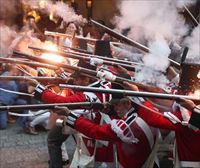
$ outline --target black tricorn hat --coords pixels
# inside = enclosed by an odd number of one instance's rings
[[[127,97],[125,95],[121,94],[112,94],[112,99],[110,101],[111,104],[119,102],[121,99]],[[112,83],[112,89],[115,89],[124,90],[123,86],[119,84],[115,83]],[[129,79],[131,79],[131,77],[127,74],[119,74],[118,77]]]
[[[96,71],[96,66],[91,65],[90,63],[85,61],[81,59],[80,59],[77,65],[79,67],[86,68],[87,69]],[[75,71],[72,75],[71,73],[71,77],[76,77],[80,75],[80,72]]]
[[[109,41],[101,40],[97,40],[95,44],[94,54],[97,55],[108,57],[112,58],[112,56],[110,46],[110,42]]]
[[[77,65],[77,66],[88,69],[96,71],[96,66],[92,65],[88,62],[84,61],[85,60],[80,59]]]

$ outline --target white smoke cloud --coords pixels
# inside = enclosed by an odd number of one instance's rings
[[[16,38],[18,33],[16,31],[14,28],[11,28],[5,25],[0,25],[1,26],[0,31],[0,56],[3,57],[8,57],[6,56],[10,53],[10,49],[9,47],[12,43],[12,41]]]
[[[189,6],[195,4],[197,0],[176,0],[176,7],[181,8],[183,8],[185,6]]]
[[[31,49],[27,48],[30,44],[39,45],[41,46],[42,42],[34,36],[33,32],[31,31],[15,31],[17,30],[13,27],[10,27],[6,25],[2,24],[1,23],[0,34],[0,57],[11,57],[13,52],[15,49],[26,53],[31,54],[33,53]]]
[[[160,87],[161,88],[166,88],[166,86],[169,82],[169,81],[163,73],[167,68],[169,65],[168,55],[169,55],[171,51],[168,45],[165,40],[159,37],[160,38],[157,37],[156,41],[150,42],[149,47],[151,51],[150,53],[146,54],[143,58],[143,63],[144,63],[146,67],[139,67],[135,74],[135,77],[136,81],[145,84],[149,84]]]
[[[75,14],[74,10],[66,4],[61,2],[56,2],[56,3],[52,5],[53,4],[49,4],[47,5],[48,7],[48,11],[52,12],[51,11],[53,10],[57,16],[61,17],[63,20],[63,21],[67,23],[72,22],[83,23],[81,22],[85,23],[86,21],[86,19],[85,19],[80,15]]]
[[[10,51],[10,53],[11,55],[14,50],[17,50],[24,53],[30,54],[34,54],[34,51],[28,47],[30,46],[34,46],[41,47],[43,43],[36,37],[35,36],[33,32],[31,31],[27,31],[29,32],[22,32],[14,39],[9,47]]]
[[[133,49],[133,48],[127,45],[116,46],[111,43],[111,47],[112,55],[114,58],[121,59],[129,60],[133,62],[141,62],[143,57],[143,54],[141,53],[136,53],[132,51]]]
[[[114,18],[114,22],[116,26],[116,29],[121,30],[129,28],[130,30],[128,34],[128,37],[148,46],[150,50],[150,53],[145,54],[143,58],[143,63],[149,68],[139,68],[135,75],[136,81],[141,82],[145,84],[152,84],[163,88],[169,82],[165,76],[162,72],[165,72],[169,64],[168,56],[171,52],[169,45],[172,41],[179,43],[182,37],[186,35],[189,29],[185,22],[184,18],[179,14],[179,8],[195,3],[195,1],[188,0],[184,1],[164,0],[158,0],[154,1],[150,0],[134,0],[130,1],[126,0],[124,1],[120,1],[119,5],[120,15]]]
[[[151,52],[146,54],[143,58],[143,60],[144,64],[153,69],[160,71],[165,71],[169,65],[169,61],[168,57],[171,52],[171,51],[167,43],[164,39],[159,37],[155,40],[157,41],[149,42],[149,47],[151,51]]]
[[[25,3],[27,3],[31,6],[33,6],[46,12],[48,15],[53,13],[53,14],[62,18],[65,23],[74,22],[79,24],[86,23],[86,19],[85,19],[80,15],[76,14],[72,8],[67,4],[60,1],[54,3],[50,0],[43,0],[43,2],[43,4],[41,4],[42,1],[38,0],[30,0]]]
[[[1,26],[0,31],[0,56],[2,57],[6,57],[11,56],[14,49],[16,49],[30,54],[33,52],[27,46],[34,43],[35,47],[37,44],[41,44],[41,41],[34,36],[33,32],[29,30],[25,30],[17,31],[15,28],[11,27],[5,25],[4,22],[7,18],[0,18],[1,19],[3,19],[3,21],[0,26]],[[54,16],[56,16],[61,17],[65,23],[74,22],[80,24],[84,23],[87,21],[81,15],[77,15],[72,8],[65,3],[61,2],[56,2],[54,3],[50,0],[25,0],[23,2],[29,5],[33,8],[36,8],[42,10],[42,12],[46,12],[49,16],[52,12]],[[1,16],[4,16],[9,15],[15,11],[15,13],[8,19],[14,18],[17,12],[16,7],[18,1],[14,0],[10,0],[6,1],[0,0],[0,7],[1,5],[0,12]]]
[[[146,67],[138,67],[136,72],[135,75],[135,81],[143,84],[151,85],[159,87],[164,89],[166,88],[168,83],[169,83],[169,81],[163,73],[159,71],[155,71],[150,68]]]
[[[196,1],[183,1],[165,0],[166,1],[160,0],[155,1],[149,0],[143,1],[135,0],[130,1],[121,1],[119,6],[120,12],[120,16],[116,17],[113,21],[116,23],[116,27],[121,30],[127,28],[131,28],[130,32],[128,35],[129,37],[138,41],[142,42],[155,39],[158,34],[163,36],[165,40],[172,41],[177,40],[181,37],[187,33],[188,29],[186,25],[185,26],[185,21],[183,17],[178,13],[177,7],[181,7],[184,5],[188,5],[189,2],[191,3]]]

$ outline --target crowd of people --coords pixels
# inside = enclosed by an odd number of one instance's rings
[[[175,137],[173,137],[175,141],[177,155],[174,161],[176,167],[199,167],[199,151],[198,147],[199,139],[200,138],[198,129],[199,125],[198,121],[192,122],[193,119],[197,120],[198,117],[194,117],[199,114],[199,107],[195,105],[192,101],[187,100],[183,100],[179,102],[173,102],[173,110],[170,112],[163,112],[154,107],[149,100],[135,97],[130,97],[115,95],[104,94],[84,92],[75,92],[71,95],[66,97],[62,96],[59,96],[44,86],[38,85],[36,88],[36,96],[45,103],[61,103],[84,102],[96,102],[107,103],[105,109],[99,112],[94,111],[90,112],[83,110],[70,111],[67,109],[64,110],[66,118],[65,123],[65,127],[68,127],[67,132],[63,133],[63,127],[57,126],[51,129],[48,135],[48,145],[50,160],[50,167],[62,167],[62,155],[61,144],[67,139],[70,134],[74,134],[78,136],[77,141],[77,146],[71,166],[74,167],[82,166],[89,167],[104,167],[102,166],[113,167],[119,166],[126,167],[149,167],[150,165],[155,166],[156,162],[156,153],[159,145],[160,135],[159,129],[164,129],[175,132]],[[80,74],[75,77],[74,85],[79,85],[90,86],[108,89],[112,87],[114,89],[118,89],[123,87],[118,85],[109,83],[104,81],[98,81],[93,83],[89,77],[84,77]],[[138,87],[129,83],[124,83],[124,87],[125,89],[139,91]],[[56,112],[63,115],[63,111]],[[113,162],[117,159],[117,163]],[[192,111],[192,116],[190,119],[191,113]]]
[[[199,129],[200,108],[189,100],[181,100],[177,102],[170,100],[151,99],[136,97],[129,97],[117,94],[83,92],[77,91],[75,92],[69,89],[62,89],[57,85],[49,85],[48,82],[38,84],[37,86],[26,82],[12,81],[0,81],[1,89],[15,91],[12,93],[1,90],[0,95],[1,105],[30,104],[34,102],[39,103],[65,103],[88,102],[98,102],[104,104],[104,108],[96,108],[92,110],[70,110],[67,108],[59,108],[55,110],[47,110],[40,115],[28,117],[21,116],[16,119],[21,124],[26,133],[37,135],[38,133],[35,128],[36,125],[42,125],[48,132],[48,139],[49,167],[54,168],[60,168],[64,165],[70,163],[70,167],[128,167],[159,167],[159,163],[157,155],[161,139],[167,144],[164,139],[170,135],[170,141],[173,141],[175,150],[174,167],[199,167],[200,163],[199,142],[200,138]],[[145,91],[145,88],[141,88],[126,81],[120,84],[109,82],[103,79],[97,80],[75,71],[67,79],[66,83],[81,86],[90,86],[98,88],[111,89],[124,89],[136,91]],[[74,138],[76,143],[76,147],[73,159],[69,161],[67,150],[64,143],[71,134]],[[123,78],[131,79],[130,72],[120,66],[104,68],[104,71],[110,71]],[[18,76],[23,75],[18,66],[5,66],[2,70],[1,76]],[[5,130],[7,123],[14,119],[7,111],[1,111],[0,116],[0,128]],[[77,66],[90,69],[97,70],[95,66],[85,61],[80,60]],[[169,74],[173,87],[178,84],[174,78],[178,78],[177,74],[170,71],[174,68],[170,67]],[[14,92],[25,92],[34,93],[34,98],[26,99],[28,98],[17,94]],[[34,111],[23,110],[19,114],[34,114]],[[58,119],[63,119],[62,126],[55,124]],[[56,72],[58,76],[63,76],[64,72],[60,70]],[[44,74],[39,69],[36,70],[38,75]],[[31,70],[27,66],[25,70]],[[169,112],[166,112],[166,107]],[[164,129],[169,131],[163,131]],[[175,133],[174,137],[172,133]]]

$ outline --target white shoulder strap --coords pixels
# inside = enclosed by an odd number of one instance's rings
[[[111,122],[111,118],[109,117],[110,116],[104,113],[101,113],[101,115],[104,122],[105,120],[105,123],[109,124]]]
[[[164,116],[170,120],[173,124],[181,123],[181,121],[177,118],[179,117],[177,117],[173,114],[170,112],[164,112]]]
[[[138,125],[142,130],[145,134],[147,139],[148,139],[149,144],[151,148],[151,150],[154,144],[154,137],[150,128],[148,125],[142,118],[138,117],[137,116],[136,122]]]
[[[152,149],[151,153],[145,163],[142,167],[143,168],[153,168],[155,163],[156,163],[157,166],[160,167],[158,158],[157,153],[157,152],[159,148],[159,143],[161,139],[161,134],[159,130],[158,132],[155,143]]]

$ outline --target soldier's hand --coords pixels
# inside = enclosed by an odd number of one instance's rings
[[[28,93],[33,93],[35,91],[35,87],[40,83],[36,80],[34,79],[29,79],[28,82],[29,86],[28,84]]]
[[[125,68],[119,65],[114,66],[116,67],[118,73],[121,74],[128,74],[129,76],[129,71]]]
[[[55,70],[55,73],[60,77],[65,80],[68,80],[69,79],[68,75],[64,70],[63,68],[58,68],[60,69]]]
[[[109,113],[114,112],[114,106],[113,105],[109,103],[107,103],[103,104],[104,108],[102,110],[102,112],[106,114],[111,114]]]
[[[55,70],[55,73],[59,75],[60,74],[65,71],[62,69],[64,68],[59,68]]]
[[[68,115],[71,111],[66,107],[60,106],[56,106],[54,111],[53,112],[59,115],[68,116]]]
[[[190,111],[192,111],[196,105],[195,104],[193,101],[186,99],[179,99],[177,102],[182,106],[189,110]]]
[[[123,82],[123,86],[126,90],[127,89],[135,91],[139,91],[138,87],[135,85],[128,82]]]
[[[28,84],[34,87],[36,87],[39,83],[37,80],[33,79],[28,79]]]

